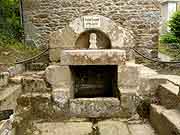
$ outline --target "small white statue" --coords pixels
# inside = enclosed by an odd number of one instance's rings
[[[96,43],[97,43],[96,37],[97,39],[97,37],[95,33],[91,33],[90,36],[89,40],[90,44],[89,48],[92,49],[97,49]]]

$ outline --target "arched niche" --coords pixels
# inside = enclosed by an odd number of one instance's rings
[[[89,28],[85,27],[84,22],[84,17],[87,17],[87,16],[84,16],[77,18],[73,21],[71,22],[64,28],[51,33],[50,35],[49,44],[50,52],[49,50],[50,61],[59,61],[59,55],[61,51],[61,49],[67,49],[90,48],[89,38],[90,34],[95,33],[97,39],[102,39],[97,37],[103,37],[103,41],[96,41],[97,45],[97,50],[98,48],[111,49],[126,49],[129,54],[126,55],[130,54],[129,47],[130,48],[136,45],[136,41],[134,39],[135,36],[131,30],[125,28],[114,22],[110,19],[106,17],[98,15],[90,15],[92,16],[88,16],[88,17],[98,17],[101,23],[97,26]]]
[[[108,38],[104,38],[109,42],[110,39],[111,44],[111,48],[127,48],[135,46],[136,43],[134,39],[134,35],[132,31],[128,29],[122,27],[114,22],[110,19],[103,16],[97,15],[94,16],[99,17],[100,21],[100,25],[98,27],[90,28],[90,29],[85,27],[84,24],[84,16],[78,18],[71,22],[64,28],[57,31],[53,32],[50,34],[50,38],[49,47],[52,48],[77,48],[77,42],[80,42],[77,40],[83,40],[82,38],[83,36],[86,40],[84,41],[86,45],[85,45],[86,47],[88,43],[86,43],[89,36],[89,33],[93,33],[91,32],[97,33],[97,36],[102,35]],[[93,17],[93,16],[94,15],[90,16]]]
[[[77,39],[75,43],[75,48],[84,48],[89,49],[87,48],[94,49],[111,49],[111,41],[109,37],[105,33],[100,30],[96,29],[91,29],[87,30],[81,33]]]

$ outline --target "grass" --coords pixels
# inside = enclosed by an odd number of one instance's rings
[[[180,60],[180,48],[176,47],[172,45],[164,44],[160,43],[162,44],[159,44],[159,52],[160,52],[169,56],[175,60]]]
[[[31,57],[39,53],[41,51],[38,48],[26,45],[22,43],[21,42],[14,39],[8,39],[8,38],[1,35],[0,36],[0,64],[3,65],[1,64],[8,65],[13,65],[11,64],[17,61],[20,61]]]

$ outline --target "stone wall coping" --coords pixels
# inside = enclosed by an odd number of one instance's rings
[[[171,2],[176,3],[180,2],[179,0],[165,0],[160,3],[163,4],[170,3]]]
[[[62,50],[61,53],[61,57],[60,55],[61,60],[61,64],[64,65],[121,65],[125,63],[126,61],[126,52],[125,50],[115,49],[101,49],[97,50],[93,49],[84,50],[80,49],[82,50]]]

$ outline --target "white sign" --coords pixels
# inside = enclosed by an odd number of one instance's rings
[[[100,17],[96,16],[85,16],[83,19],[84,24],[84,28],[99,28],[101,24],[100,19]]]

